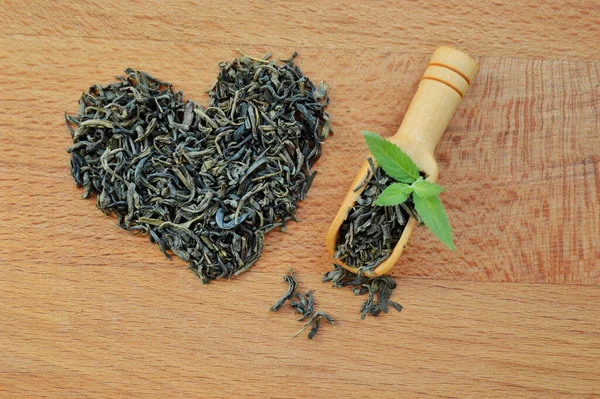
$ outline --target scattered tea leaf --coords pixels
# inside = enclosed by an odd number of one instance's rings
[[[296,290],[297,284],[293,271],[290,266],[289,273],[284,276],[283,278],[286,283],[288,283],[288,289],[280,299],[272,306],[271,305],[270,311],[275,312],[279,310],[287,300],[290,300],[294,295]]]
[[[314,303],[314,299],[311,290],[302,295],[298,293],[295,294],[297,301],[292,301],[290,305],[295,311],[301,315],[300,321],[304,319],[310,315],[313,311]]]
[[[313,326],[308,335],[309,339],[313,339],[319,328],[322,319],[324,319],[330,323],[330,324],[335,325],[335,320],[330,316],[323,312],[319,310],[313,313],[313,314],[303,327],[293,336],[295,338],[310,326]]]
[[[289,268],[289,274],[285,275],[284,279],[289,285],[288,289],[282,298],[281,298],[271,307],[271,311],[278,311],[284,303],[291,298],[295,296],[296,300],[291,301],[290,306],[302,317],[297,321],[302,321],[308,317],[308,320],[301,330],[296,333],[293,337],[296,337],[311,325],[312,327],[308,335],[309,339],[313,339],[319,329],[322,319],[329,321],[333,325],[335,325],[334,319],[325,313],[319,310],[314,311],[315,301],[311,290],[307,291],[304,295],[295,292],[297,284],[293,272],[291,268]]]
[[[362,295],[368,293],[368,297],[361,307],[361,319],[363,319],[368,315],[377,316],[382,312],[387,314],[390,306],[400,312],[403,307],[399,304],[390,300],[392,294],[397,284],[390,276],[382,276],[373,278],[369,278],[362,276],[358,276],[346,270],[339,265],[333,264],[333,269],[325,273],[323,277],[323,282],[331,282],[335,288],[350,287],[355,295]]]

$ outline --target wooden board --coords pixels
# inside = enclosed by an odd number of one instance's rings
[[[597,45],[600,39],[600,21],[597,0],[566,1],[552,0],[537,3],[521,0],[511,2],[466,0],[430,1],[353,1],[321,0],[317,2],[281,2],[264,1],[231,2],[226,0],[169,2],[157,0],[121,3],[106,1],[91,6],[84,2],[67,4],[59,0],[32,1],[25,3],[14,0],[5,2],[6,21],[0,26],[2,33],[32,36],[87,37],[167,42],[210,43],[228,48],[241,45],[284,46],[354,50],[371,49],[400,52],[430,53],[438,44],[453,45],[474,55],[486,55],[598,61],[600,50]]]
[[[325,394],[349,397],[600,397],[600,289],[600,144],[599,138],[600,58],[596,45],[600,36],[597,3],[549,1],[537,8],[466,2],[415,3],[367,2],[343,4],[325,1],[305,6],[289,3],[253,2],[234,9],[229,2],[129,3],[106,1],[94,12],[89,5],[57,2],[3,2],[0,23],[0,203],[0,397],[313,397]],[[68,171],[68,135],[63,125],[63,112],[76,110],[79,94],[93,83],[107,83],[129,66],[152,73],[203,104],[220,62],[235,57],[237,46],[255,55],[270,51],[281,59],[298,50],[300,66],[311,78],[328,82],[335,133],[326,143],[317,178],[298,215],[303,222],[290,225],[287,233],[269,233],[265,253],[251,272],[234,280],[202,285],[181,260],[167,261],[147,239],[121,231],[89,201],[81,200]],[[325,233],[366,152],[359,131],[366,128],[388,136],[396,131],[432,50],[439,44],[451,44],[470,52],[482,66],[480,72],[436,151],[441,168],[440,183],[449,189],[443,196],[455,233],[456,253],[448,252],[424,229],[417,230],[394,272],[400,283],[394,298],[405,306],[404,312],[361,321],[357,315],[363,299],[319,282],[331,262],[324,248]],[[297,271],[302,289],[315,289],[319,306],[339,319],[335,327],[325,326],[314,342],[290,336],[301,326],[289,310],[274,315],[267,310],[285,287],[281,278],[289,265]]]

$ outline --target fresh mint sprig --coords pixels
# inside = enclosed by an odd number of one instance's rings
[[[363,135],[371,154],[379,166],[392,178],[398,182],[390,185],[379,195],[374,204],[378,206],[391,206],[405,203],[411,195],[417,213],[423,222],[433,233],[439,239],[452,250],[455,250],[452,235],[452,230],[439,196],[444,190],[441,186],[423,179],[420,175],[417,167],[410,157],[397,146],[372,132],[362,131]]]

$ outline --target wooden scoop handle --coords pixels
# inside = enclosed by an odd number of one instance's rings
[[[471,82],[477,74],[478,65],[471,57],[455,49],[446,47],[439,47],[432,56],[414,97],[406,113],[398,132],[390,140],[402,147],[406,144],[410,146],[420,146],[421,150],[427,152],[433,156],[433,151],[447,127]]]

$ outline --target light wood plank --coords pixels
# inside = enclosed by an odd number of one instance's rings
[[[600,398],[600,287],[600,184],[599,97],[598,8],[595,2],[493,3],[467,2],[337,2],[326,0],[310,6],[292,2],[142,2],[117,4],[110,0],[93,5],[63,2],[3,2],[0,17],[0,380],[0,397],[210,397],[379,397]],[[220,61],[231,59],[237,46],[258,55],[270,50],[280,59],[298,49],[300,66],[311,78],[326,80],[331,89],[335,135],[328,140],[313,189],[298,212],[302,222],[268,236],[265,253],[252,271],[233,281],[201,285],[180,260],[167,261],[147,239],[120,230],[89,201],[81,200],[68,172],[68,135],[61,120],[64,110],[75,110],[79,93],[93,83],[106,83],[128,66],[148,71],[203,103]],[[406,306],[402,313],[361,321],[358,314],[363,299],[319,282],[330,261],[322,242],[329,224],[365,154],[359,131],[368,128],[388,136],[396,132],[430,52],[439,44],[452,44],[476,56],[482,69],[436,152],[442,169],[440,183],[449,188],[443,198],[455,230],[457,253],[448,252],[424,229],[418,230],[394,273],[401,278],[394,299]],[[316,289],[317,305],[337,318],[338,326],[324,326],[314,342],[291,336],[301,325],[289,309],[273,315],[268,309],[285,287],[281,278],[289,265],[295,268],[302,289]]]
[[[254,45],[312,47],[353,50],[374,49],[398,52],[431,53],[438,44],[455,46],[475,55],[600,60],[600,19],[598,2],[593,0],[577,1],[547,0],[543,2],[520,1],[502,2],[485,2],[473,0],[363,1],[322,0],[317,2],[277,2],[266,0],[235,2],[225,0],[189,1],[98,2],[93,4],[55,0],[3,1],[4,20],[0,25],[0,34],[114,38],[118,39],[185,43],[189,45],[200,42],[235,47],[239,45]]]
[[[291,337],[301,325],[288,307],[276,314],[267,310],[285,286],[281,279],[285,266],[256,270],[233,282],[223,282],[202,286],[179,265],[115,261],[114,265],[69,264],[58,259],[39,263],[4,264],[2,277],[11,283],[2,286],[0,309],[0,389],[14,397],[203,397],[218,398],[243,397],[314,397],[331,394],[356,398],[439,397],[506,397],[533,398],[546,397],[579,398],[599,394],[600,320],[598,287],[432,281],[403,278],[396,297],[405,307],[403,312],[360,321],[358,312],[362,299],[320,283],[318,275],[297,266],[301,289],[315,288],[318,304],[338,319],[338,326],[324,326],[314,341]],[[95,257],[96,251],[87,251],[89,258]]]

